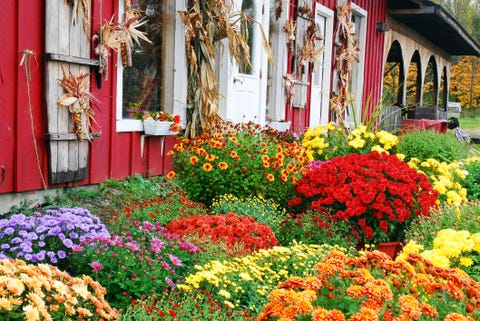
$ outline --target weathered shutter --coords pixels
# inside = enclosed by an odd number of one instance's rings
[[[68,70],[74,75],[90,71],[90,66],[95,63],[90,60],[90,34],[86,34],[83,25],[83,17],[77,17],[76,23],[72,23],[73,5],[63,0],[46,0],[46,33],[45,44],[47,61],[46,66],[46,104],[47,108],[48,130],[46,137],[48,141],[49,153],[49,183],[54,184],[83,180],[88,177],[88,163],[89,141],[79,141],[77,137],[73,132],[74,127],[71,115],[67,107],[58,107],[57,101],[65,93],[58,82],[63,78],[62,67],[68,74]],[[81,119],[86,128],[86,119]]]

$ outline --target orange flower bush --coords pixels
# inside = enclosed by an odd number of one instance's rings
[[[105,320],[117,320],[118,311],[114,309],[104,300],[105,289],[90,277],[85,275],[80,278],[75,278],[51,265],[43,264],[33,265],[17,259],[2,259],[0,263],[0,320],[18,321],[23,320]]]
[[[282,134],[270,128],[262,128],[259,124],[249,123],[248,124],[228,125],[221,126],[201,136],[191,139],[184,139],[177,142],[169,153],[173,158],[173,167],[176,174],[171,173],[169,177],[175,177],[191,199],[200,202],[210,205],[213,199],[222,195],[229,194],[238,197],[247,197],[253,194],[277,201],[280,205],[286,205],[286,200],[294,195],[293,185],[301,175],[301,170],[307,163],[306,151],[299,142],[295,141],[287,134]]]
[[[293,277],[282,283],[270,293],[268,303],[258,317],[257,321],[272,320],[357,321],[383,320],[388,321],[413,320],[460,320],[472,321],[480,319],[480,283],[472,279],[461,270],[438,268],[417,254],[411,254],[404,260],[393,261],[386,255],[378,251],[368,252],[353,258],[333,249],[316,267],[317,272],[314,276],[306,278]]]

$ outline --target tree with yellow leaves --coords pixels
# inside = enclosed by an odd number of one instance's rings
[[[455,100],[459,101],[464,108],[468,109],[480,107],[480,58],[466,56],[461,59],[452,69],[451,73],[450,96],[455,98]]]

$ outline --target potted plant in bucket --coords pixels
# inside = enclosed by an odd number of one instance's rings
[[[289,205],[297,211],[303,211],[308,208],[312,208],[318,211],[331,211],[335,218],[350,221],[352,228],[352,232],[359,238],[359,244],[377,246],[383,242],[400,242],[404,240],[405,230],[415,217],[422,215],[429,215],[430,207],[435,207],[438,195],[425,175],[410,167],[396,156],[385,153],[372,152],[364,155],[352,154],[334,158],[318,167],[309,169],[296,187],[297,197],[289,201]]]
[[[145,134],[152,135],[172,135],[177,133],[181,130],[180,121],[180,115],[174,115],[161,111],[159,112],[147,112],[143,117],[143,121]]]

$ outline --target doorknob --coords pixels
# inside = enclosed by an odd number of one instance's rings
[[[239,82],[241,84],[243,84],[243,80],[241,78],[235,77],[234,76],[233,81],[234,83]]]

